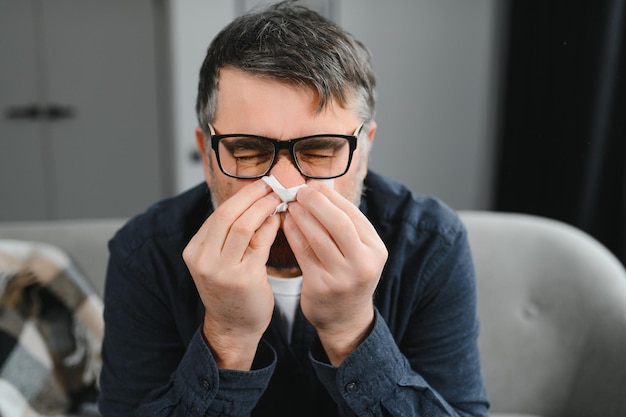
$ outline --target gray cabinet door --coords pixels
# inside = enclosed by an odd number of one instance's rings
[[[45,198],[43,144],[40,124],[35,122],[28,112],[36,109],[41,98],[37,74],[39,69],[36,51],[36,36],[33,18],[33,8],[30,1],[16,0],[0,0],[0,220],[28,218],[44,218],[47,210]]]
[[[0,0],[0,55],[2,62],[0,73],[0,108],[4,113],[0,122],[0,220],[124,217],[137,213],[164,194],[162,176],[167,174],[160,169],[161,149],[158,96],[157,51],[153,3],[149,0]]]

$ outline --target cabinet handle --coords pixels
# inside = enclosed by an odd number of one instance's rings
[[[33,104],[31,105],[10,107],[6,110],[5,114],[6,118],[11,119],[25,119],[32,120],[37,119],[41,116],[42,110],[40,106]]]
[[[55,104],[51,104],[51,105],[44,109],[44,117],[51,120],[55,120],[71,118],[75,116],[76,112],[72,107]]]
[[[76,115],[75,109],[70,106],[65,106],[57,104],[52,104],[48,106],[42,106],[34,104],[29,105],[9,107],[5,113],[6,118],[16,120],[36,120],[40,119],[57,120],[71,118]]]

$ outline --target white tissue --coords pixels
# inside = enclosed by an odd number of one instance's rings
[[[286,211],[288,207],[288,203],[295,200],[298,190],[302,188],[307,186],[307,183],[303,184],[293,187],[286,189],[273,175],[261,177],[261,179],[270,186],[277,195],[281,198],[282,202],[276,208],[274,214]],[[322,182],[331,188],[334,188],[334,179],[328,179],[324,180],[317,180]]]
[[[296,195],[299,189],[306,186],[306,184],[303,184],[293,187],[286,189],[273,175],[262,177],[262,180],[270,186],[277,195],[281,198],[282,202],[276,208],[274,214],[286,211],[288,207],[288,203],[295,200]]]

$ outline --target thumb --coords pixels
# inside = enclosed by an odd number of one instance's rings
[[[250,241],[247,253],[248,256],[265,264],[269,256],[270,249],[276,237],[276,235],[280,226],[280,216],[276,215],[271,215],[265,220],[257,230]]]

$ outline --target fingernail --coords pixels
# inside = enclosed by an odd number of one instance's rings
[[[255,180],[255,184],[261,188],[267,190],[269,190],[271,187],[264,181],[260,179],[256,181]]]
[[[307,184],[307,185],[312,188],[316,190],[320,190],[321,188],[321,184],[317,181],[312,181]]]
[[[321,183],[322,183],[329,187],[329,188],[334,189],[334,179],[330,178],[332,179],[328,179],[318,180],[320,184]]]

